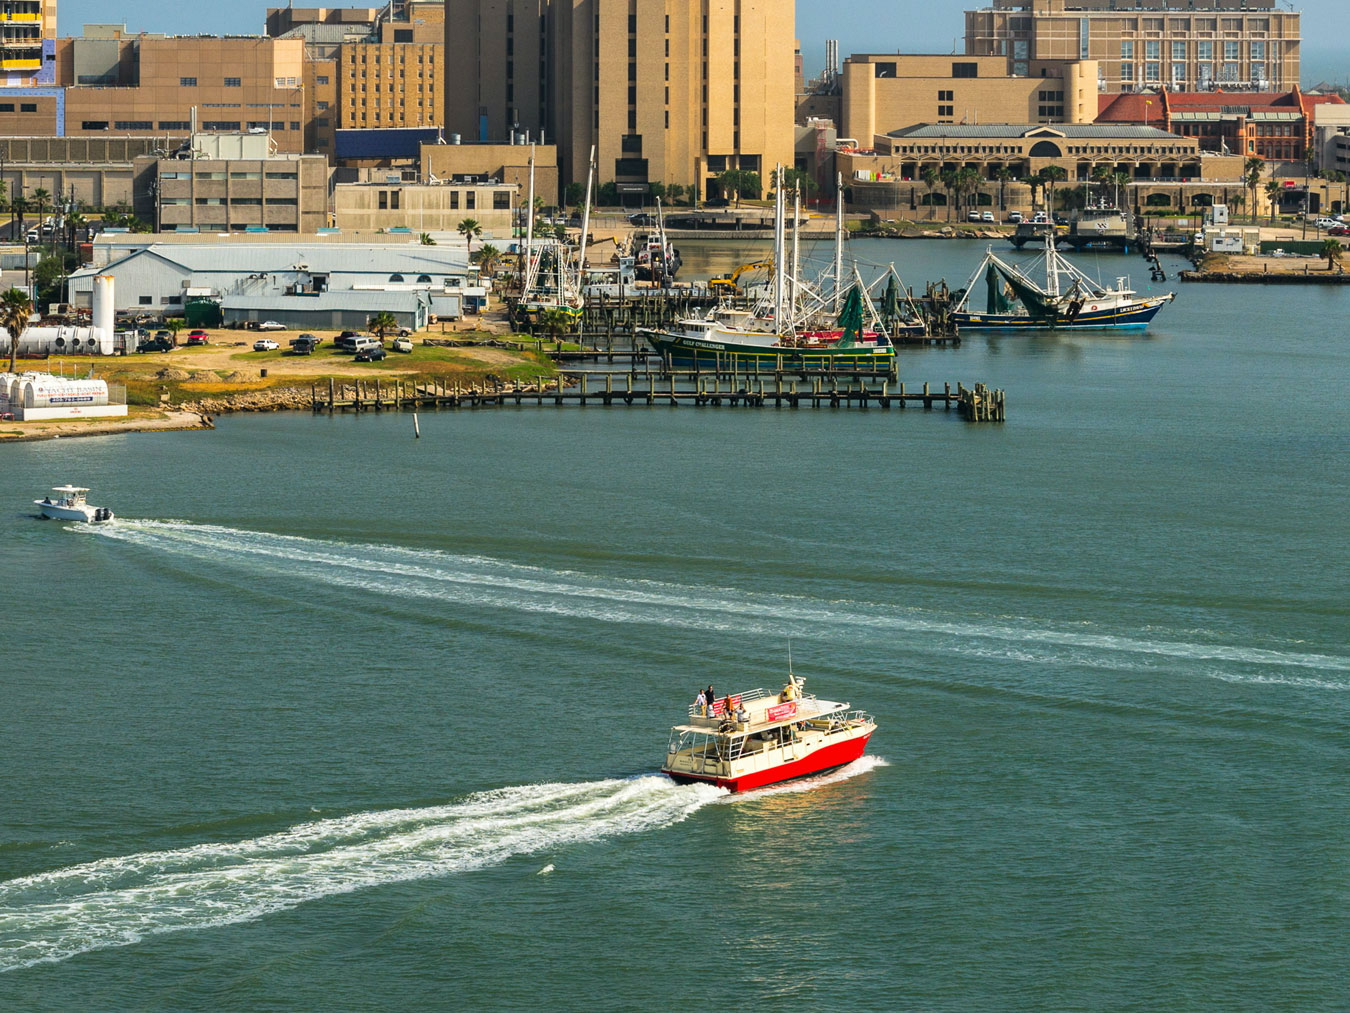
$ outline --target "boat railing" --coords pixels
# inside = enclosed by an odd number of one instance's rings
[[[689,718],[704,717],[721,717],[725,703],[726,696],[719,696],[705,710],[697,704],[691,704],[688,710]],[[734,706],[746,705],[776,694],[771,694],[762,688],[758,688],[730,695]]]

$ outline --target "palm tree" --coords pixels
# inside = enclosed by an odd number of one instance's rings
[[[42,237],[42,230],[44,223],[44,208],[50,204],[51,200],[51,193],[44,188],[36,188],[32,194],[31,199],[36,208],[38,220],[39,244],[41,243]]]
[[[543,311],[538,318],[538,323],[555,342],[561,343],[563,336],[570,331],[574,319],[572,315],[560,309],[553,308]]]
[[[931,220],[935,215],[935,206],[932,199],[933,192],[941,181],[941,177],[937,170],[930,166],[924,168],[920,174],[920,177],[928,189],[929,216]]]
[[[469,254],[472,255],[472,239],[482,234],[482,229],[480,224],[475,218],[465,218],[457,225],[457,230],[466,240],[466,248]]]
[[[958,172],[955,170],[946,170],[940,174],[940,179],[947,196],[947,216],[949,223],[952,219],[952,193],[957,188]]]
[[[10,335],[10,353],[9,372],[14,374],[19,338],[28,325],[33,312],[33,304],[27,293],[17,288],[11,288],[0,295],[0,323]]]
[[[68,240],[69,248],[73,251],[75,244],[76,236],[79,230],[87,225],[87,220],[83,214],[78,208],[70,212],[66,217],[66,223],[68,230]]]
[[[1251,156],[1244,162],[1244,182],[1247,189],[1251,191],[1251,205],[1254,215],[1257,205],[1257,190],[1261,183],[1265,167],[1265,161],[1258,156]]]
[[[492,244],[484,244],[475,255],[476,260],[480,269],[480,277],[490,277],[494,274],[502,259],[501,251]]]
[[[26,234],[24,216],[28,208],[28,201],[20,194],[15,194],[11,205],[13,212],[18,217],[18,229],[15,235],[21,237]]]
[[[995,172],[995,178],[999,183],[999,206],[1001,212],[1006,210],[1005,191],[1006,183],[1010,181],[1013,177],[1011,171],[1005,163],[998,166]]]
[[[1125,204],[1129,204],[1129,193],[1128,188],[1132,181],[1130,174],[1126,172],[1116,172],[1112,174],[1112,183],[1117,190],[1116,202],[1118,206],[1122,203],[1119,195],[1121,190],[1125,192]]]
[[[397,318],[391,313],[387,311],[383,311],[372,316],[368,320],[368,328],[376,334],[382,342],[387,331],[395,329],[399,326]]]
[[[1274,225],[1280,195],[1284,189],[1279,182],[1275,180],[1270,180],[1265,187],[1265,191],[1267,195],[1270,206],[1270,216],[1271,224]]]
[[[1043,172],[1038,172],[1025,177],[1024,181],[1029,187],[1031,191],[1033,210],[1038,205],[1038,197],[1045,186],[1047,181]]]
[[[1324,239],[1319,256],[1328,261],[1328,271],[1333,270],[1342,258],[1343,251],[1339,241],[1333,238]]]
[[[1112,167],[1107,165],[1098,165],[1092,170],[1091,177],[1091,181],[1102,187],[1101,197],[1104,199],[1107,195],[1108,189],[1114,182],[1115,173]]]
[[[1055,201],[1055,183],[1067,178],[1067,172],[1061,166],[1051,165],[1042,170],[1042,174],[1046,179],[1049,191],[1048,208],[1053,216]]]
[[[167,318],[163,327],[171,332],[172,347],[177,347],[177,337],[184,325],[184,320],[179,318]]]
[[[425,246],[432,246],[437,245],[436,241],[428,232],[422,232],[419,236],[419,244]]]
[[[969,194],[971,198],[971,206],[974,206],[979,188],[984,178],[977,169],[968,167],[958,171],[959,186],[961,190]]]

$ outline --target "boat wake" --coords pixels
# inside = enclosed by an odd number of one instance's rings
[[[0,883],[0,972],[63,960],[81,953],[132,944],[151,936],[254,920],[317,899],[390,883],[434,877],[494,865],[516,856],[674,825],[726,792],[708,785],[679,786],[661,775],[568,784],[538,784],[483,792],[444,806],[368,812],[306,823],[254,839],[107,858]]]
[[[950,617],[916,608],[606,576],[517,564],[494,558],[395,546],[306,538],[179,521],[124,520],[115,525],[79,529],[125,542],[247,572],[320,583],[350,591],[619,623],[634,623],[760,635],[780,640],[790,636],[856,640],[869,634],[896,646],[922,653],[1142,671],[1187,664],[1199,675],[1213,678],[1215,662],[1229,681],[1350,691],[1350,657],[1199,640],[1185,632],[1168,636],[1153,631],[1105,632],[1086,624],[1068,630],[1014,617]],[[1316,670],[1315,679],[1291,674],[1299,670]]]

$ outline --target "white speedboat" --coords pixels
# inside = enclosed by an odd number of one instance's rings
[[[44,517],[51,519],[79,521],[89,523],[105,523],[113,519],[113,513],[110,508],[90,506],[86,501],[87,488],[77,487],[68,485],[52,489],[54,495],[33,501],[40,509]]]

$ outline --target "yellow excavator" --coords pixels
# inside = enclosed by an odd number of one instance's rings
[[[737,284],[740,277],[747,272],[758,270],[773,269],[773,260],[766,260],[742,265],[730,274],[717,277],[710,279],[708,283],[709,290],[714,293],[729,295],[738,295],[741,291]]]

